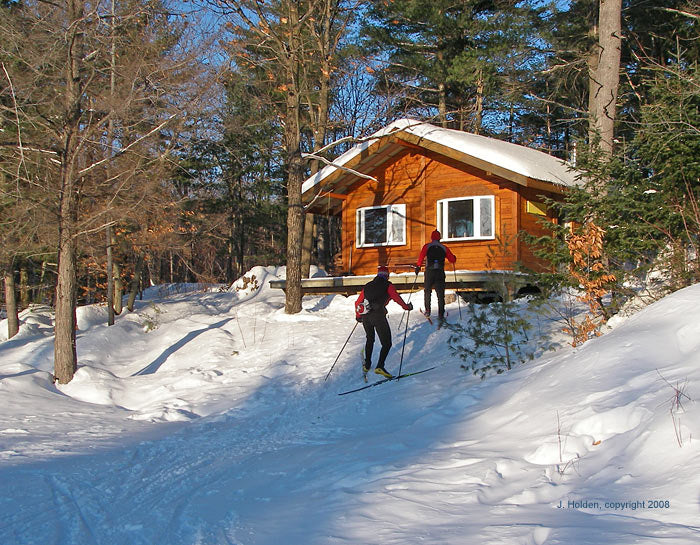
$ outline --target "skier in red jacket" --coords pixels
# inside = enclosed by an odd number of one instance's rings
[[[435,289],[438,301],[438,318],[440,323],[444,322],[444,313],[445,299],[444,295],[445,287],[445,278],[444,265],[445,259],[452,263],[456,263],[456,258],[449,248],[440,242],[441,234],[438,230],[434,230],[431,234],[431,242],[424,245],[417,260],[416,273],[423,264],[423,261],[427,259],[425,268],[424,281],[424,312],[427,317],[430,317],[431,307],[431,293],[433,288]]]
[[[365,359],[363,366],[364,373],[370,371],[372,355],[375,339],[375,331],[381,343],[381,348],[375,372],[387,378],[393,377],[384,367],[384,363],[392,345],[391,331],[386,316],[387,312],[385,307],[392,299],[405,310],[409,311],[413,309],[413,304],[405,303],[392,283],[388,279],[390,270],[385,266],[379,266],[377,276],[365,285],[358,298],[355,305],[356,320],[362,323],[366,334]]]

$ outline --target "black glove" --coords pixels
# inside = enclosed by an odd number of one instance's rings
[[[420,271],[420,267],[418,266],[414,266],[413,269],[415,274],[417,275]]]
[[[362,321],[362,316],[356,316],[356,321],[359,323],[363,322]]]
[[[413,308],[413,304],[409,302],[407,305],[408,309],[408,311],[412,311],[414,307]]]

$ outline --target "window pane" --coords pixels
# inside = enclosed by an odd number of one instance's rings
[[[389,242],[396,243],[403,243],[405,240],[404,234],[405,228],[405,217],[402,213],[401,207],[397,206],[393,206],[391,209],[391,232]]]
[[[364,210],[364,244],[385,244],[387,241],[387,211],[384,207],[377,209],[368,209]]]
[[[448,215],[447,238],[453,238],[474,237],[474,214],[473,199],[466,200],[450,201],[447,208]]]
[[[492,229],[492,206],[493,200],[489,198],[482,198],[480,201],[480,236],[485,237],[489,236],[493,236]]]

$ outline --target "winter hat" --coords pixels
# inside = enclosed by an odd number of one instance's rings
[[[389,268],[383,265],[379,265],[377,270],[378,270],[377,274],[380,275],[387,277],[389,276]]]
[[[441,238],[441,234],[438,230],[434,230],[431,234],[431,240],[438,240],[438,242]]]

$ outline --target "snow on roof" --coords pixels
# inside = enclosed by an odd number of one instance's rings
[[[448,129],[412,119],[400,119],[379,130],[366,140],[358,144],[337,158],[334,163],[340,166],[344,165],[374,143],[378,139],[391,134],[406,133],[425,140],[445,146],[463,154],[494,165],[522,176],[559,185],[574,186],[578,184],[577,174],[568,163],[538,150],[488,137],[452,129]],[[306,192],[338,169],[330,164],[305,181],[301,191]]]

